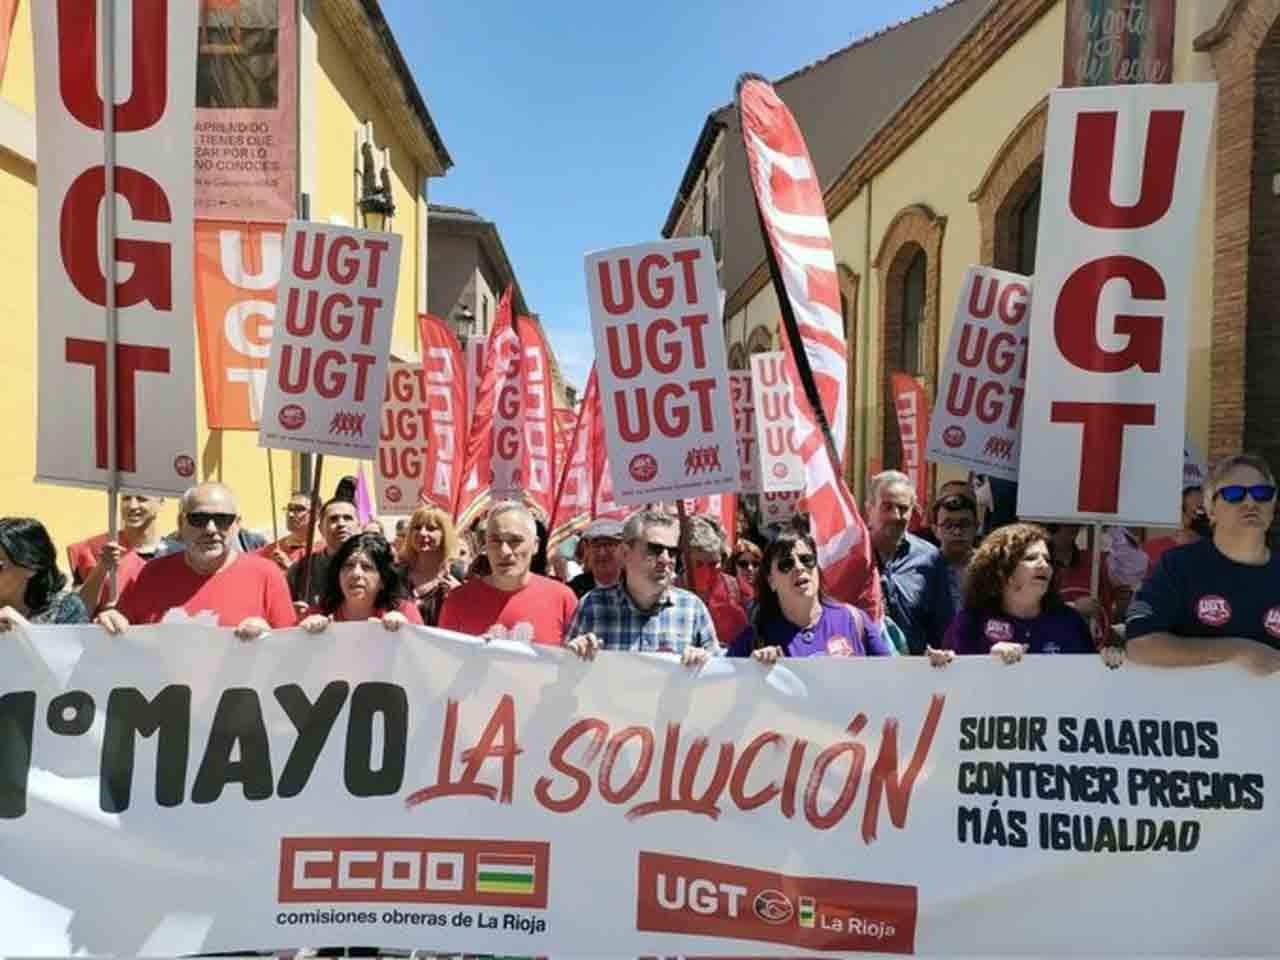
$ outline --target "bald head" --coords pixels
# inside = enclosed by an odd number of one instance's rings
[[[188,488],[182,495],[179,502],[179,509],[184,514],[197,509],[203,509],[205,504],[216,502],[219,510],[226,510],[238,514],[238,501],[233,491],[224,484],[216,482],[206,482]]]
[[[231,556],[238,532],[239,511],[235,494],[226,486],[219,483],[204,483],[188,489],[180,498],[180,532],[186,548],[188,564],[198,572],[207,574],[217,571]]]

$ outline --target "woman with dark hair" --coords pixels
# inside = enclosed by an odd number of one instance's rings
[[[787,529],[764,550],[756,586],[756,604],[751,625],[730,645],[729,656],[751,657],[761,663],[774,663],[781,657],[834,656],[893,656],[892,648],[870,617],[858,608],[831,600],[822,593],[815,543],[809,534]]]
[[[46,529],[39,521],[28,518],[2,518],[0,522],[0,633],[9,630],[16,624],[71,624],[88,622],[87,612],[77,592],[66,588],[68,578],[58,569],[56,549]]]
[[[423,625],[417,607],[408,597],[404,582],[398,570],[390,544],[380,534],[362,533],[350,538],[340,547],[327,567],[325,583],[319,604],[310,609],[299,625],[309,633],[317,633],[326,629],[331,622],[378,620],[389,630],[396,630],[406,623]]]
[[[965,574],[964,607],[945,632],[944,650],[928,649],[930,663],[944,667],[956,655],[993,655],[1008,665],[1020,661],[1024,654],[1094,653],[1096,649],[1085,617],[1060,599],[1053,587],[1054,569],[1050,551],[1050,535],[1043,527],[1020,522],[1000,528],[988,535],[971,559]],[[1116,648],[1107,647],[1102,650],[1107,666],[1118,666],[1124,654]]]

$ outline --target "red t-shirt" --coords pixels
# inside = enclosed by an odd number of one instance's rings
[[[510,630],[522,623],[532,625],[535,643],[559,646],[576,610],[577,598],[571,589],[558,581],[534,574],[525,586],[513,592],[501,591],[477,577],[471,578],[449,592],[443,604],[438,622],[439,627],[473,635],[481,635],[496,624]]]
[[[286,555],[289,565],[296,563],[306,552],[305,540],[295,546],[290,546],[285,537],[279,540],[265,545],[256,552],[257,555],[272,561],[275,550],[279,547]],[[313,552],[317,552],[325,547],[323,542],[318,536],[313,545]]]
[[[121,595],[118,608],[131,624],[158,623],[171,608],[181,607],[192,617],[206,611],[216,612],[218,625],[235,627],[250,616],[265,619],[272,628],[292,627],[297,621],[284,575],[274,563],[254,555],[238,554],[230,565],[211,575],[200,574],[188,567],[183,552],[156,559],[147,564]]]
[[[75,584],[82,584],[97,564],[100,550],[109,540],[109,533],[103,533],[93,537],[73,544],[67,547],[68,562]]]
[[[410,624],[420,625],[424,624],[417,606],[413,601],[401,599],[395,606],[395,610],[403,615]],[[307,611],[306,616],[318,614],[329,616],[335,622],[348,622],[348,618],[343,615],[341,608],[332,615],[326,614],[320,607],[312,606]],[[371,616],[381,618],[387,611],[380,608],[376,608]]]
[[[121,558],[117,566],[116,596],[120,597],[145,567],[148,559],[141,556],[134,551],[128,551]],[[109,580],[104,578],[101,586],[96,610],[100,610],[107,603],[109,588]],[[96,562],[86,570],[86,577],[96,566]]]

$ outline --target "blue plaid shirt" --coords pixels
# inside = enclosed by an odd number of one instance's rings
[[[703,648],[715,655],[721,654],[710,615],[701,599],[689,591],[672,586],[648,611],[639,609],[626,591],[623,580],[614,586],[593,589],[582,598],[566,635],[567,640],[590,632],[597,637],[605,650],[616,651],[682,653],[687,644]]]

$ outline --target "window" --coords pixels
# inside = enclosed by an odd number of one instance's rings
[[[482,321],[483,319],[482,333],[488,333],[490,325],[490,315],[489,311],[490,305],[488,297],[482,296]]]
[[[921,374],[921,342],[924,329],[926,292],[927,258],[922,250],[917,252],[908,267],[903,282],[903,301],[901,351],[896,369],[914,375]]]
[[[1036,252],[1041,194],[1041,187],[1038,183],[1022,201],[1016,212],[1016,272],[1028,276],[1033,276],[1035,271]]]

